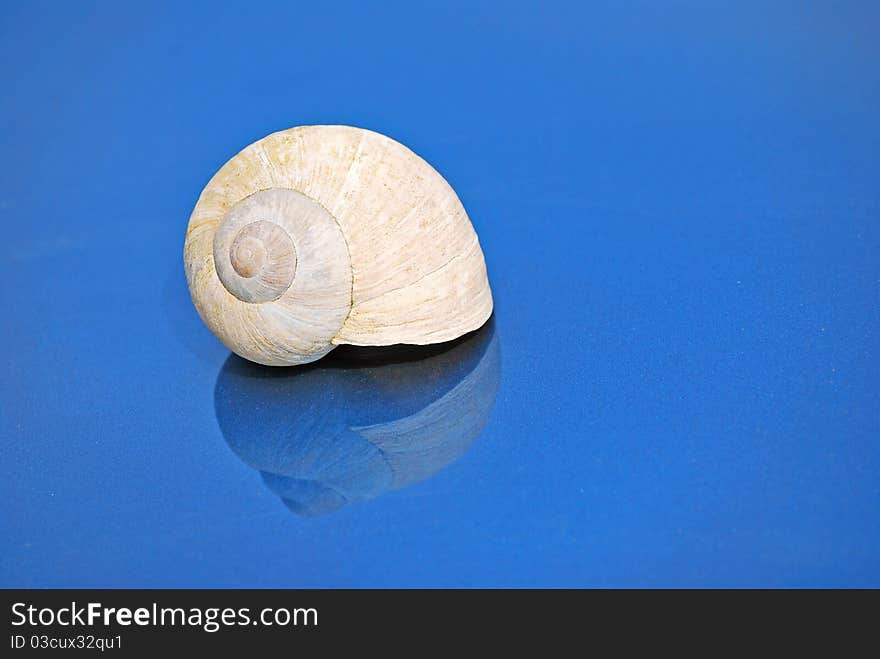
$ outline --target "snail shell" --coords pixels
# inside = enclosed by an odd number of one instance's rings
[[[372,131],[346,126],[305,126],[274,133],[248,146],[224,165],[204,188],[189,221],[184,250],[184,264],[192,300],[204,322],[229,349],[248,360],[267,365],[293,365],[315,361],[340,344],[364,345],[429,344],[452,340],[482,326],[492,313],[493,303],[479,240],[458,197],[443,177],[421,158],[396,141]]]

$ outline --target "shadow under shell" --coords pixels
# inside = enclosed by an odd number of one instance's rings
[[[286,368],[263,367],[231,354],[221,369],[215,387],[215,410],[220,429],[229,446],[242,461],[260,472],[266,485],[294,512],[304,515],[319,515],[428,478],[461,456],[481,433],[491,413],[500,379],[500,353],[493,318],[483,328],[452,342],[431,346],[339,347],[322,360],[305,366]]]

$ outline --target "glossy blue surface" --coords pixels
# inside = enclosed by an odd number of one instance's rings
[[[880,586],[880,47],[877,3],[686,2],[530,3],[358,3],[200,4],[16,2],[0,7],[2,77],[0,191],[3,376],[0,384],[0,586]],[[297,373],[265,374],[234,359],[201,323],[188,298],[180,257],[188,215],[208,178],[240,148],[274,130],[314,122],[365,126],[399,139],[433,164],[457,190],[481,237],[496,303],[495,323],[483,333],[428,358],[362,365],[336,360]]]

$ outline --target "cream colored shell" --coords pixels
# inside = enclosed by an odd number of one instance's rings
[[[475,232],[458,197],[442,176],[421,158],[396,141],[372,131],[345,126],[305,126],[274,133],[248,146],[224,165],[205,187],[191,216],[184,246],[185,269],[192,300],[205,323],[228,348],[248,360],[269,365],[291,365],[315,361],[338,345],[428,344],[452,340],[483,325],[494,308],[483,255]]]

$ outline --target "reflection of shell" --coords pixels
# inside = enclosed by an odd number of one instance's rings
[[[219,374],[215,390],[215,408],[220,428],[233,451],[248,465],[260,471],[267,486],[297,513],[311,515],[326,513],[354,501],[362,500],[426,479],[461,456],[481,432],[492,409],[500,377],[500,355],[493,322],[486,327],[449,345],[421,348],[422,358],[366,365],[351,361],[354,351],[294,372],[269,371],[231,356]]]
[[[251,361],[272,365],[300,364],[316,360],[340,344],[368,345],[427,344],[452,340],[481,326],[492,313],[492,301],[482,251],[466,212],[451,187],[431,166],[397,141],[370,131],[344,126],[306,126],[275,133],[251,145],[227,162],[207,184],[190,218],[184,251],[184,262],[192,299],[205,323],[231,350]]]

